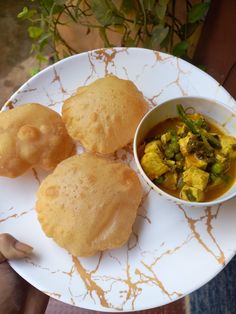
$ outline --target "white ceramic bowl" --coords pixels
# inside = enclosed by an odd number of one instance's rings
[[[223,127],[226,133],[236,137],[236,119],[235,112],[231,108],[224,104],[211,99],[199,97],[185,97],[175,98],[165,102],[155,107],[144,116],[139,125],[136,131],[134,141],[134,157],[139,171],[144,179],[154,190],[168,199],[178,204],[198,207],[215,205],[223,202],[235,196],[236,196],[236,180],[228,191],[215,200],[207,202],[191,202],[179,199],[165,192],[154,184],[148,177],[143,170],[139,160],[137,151],[139,146],[143,141],[150,130],[160,122],[168,118],[177,117],[176,104],[182,104],[184,108],[191,107],[197,112],[216,121],[219,126]]]

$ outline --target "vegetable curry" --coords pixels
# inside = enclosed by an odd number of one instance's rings
[[[177,105],[178,117],[165,120],[154,127],[149,133],[144,143],[140,148],[140,154],[141,164],[148,177],[160,188],[166,192],[174,196],[188,201],[199,202],[204,202],[214,200],[226,192],[233,184],[236,174],[236,138],[228,135],[219,127],[198,113],[188,114],[181,105]]]

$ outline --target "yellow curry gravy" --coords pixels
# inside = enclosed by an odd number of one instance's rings
[[[236,160],[231,159],[229,170],[225,174],[230,176],[233,179],[227,183],[225,182],[211,189],[210,186],[206,188],[205,192],[204,202],[212,201],[212,200],[216,199],[225,193],[230,189],[234,182],[236,177]],[[172,128],[176,129],[176,124],[182,121],[178,118],[170,118],[161,122],[151,129],[149,133],[147,134],[146,138],[152,138],[155,136],[160,135],[168,131],[168,129]],[[210,128],[209,132],[216,133],[220,135],[226,135],[228,134],[221,129],[223,128],[219,126],[211,120],[206,119],[207,123]],[[180,198],[179,194],[181,189],[174,190],[170,190],[160,185],[157,186],[167,193],[175,197]],[[141,159],[144,153],[144,145],[139,146],[139,158]]]

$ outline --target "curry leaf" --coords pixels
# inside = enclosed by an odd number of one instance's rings
[[[204,3],[199,3],[192,6],[192,7],[188,13],[188,22],[190,23],[194,23],[198,21],[199,21],[204,18],[209,8],[210,4],[209,2],[202,2]]]
[[[32,26],[28,27],[28,33],[30,38],[35,39],[39,38],[42,33],[43,33],[43,29],[35,26]]]
[[[187,41],[183,41],[178,43],[174,46],[173,50],[173,54],[178,57],[179,57],[183,56],[186,52],[188,48],[188,43]]]
[[[123,16],[117,9],[112,0],[92,0],[90,1],[92,10],[98,22],[104,26],[106,26],[114,24],[122,24],[123,20]]]

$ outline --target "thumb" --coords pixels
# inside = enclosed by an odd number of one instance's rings
[[[23,258],[27,256],[32,252],[33,248],[30,246],[21,242],[17,241],[14,237],[9,234],[0,234],[0,263],[1,263],[8,259],[18,259]]]

